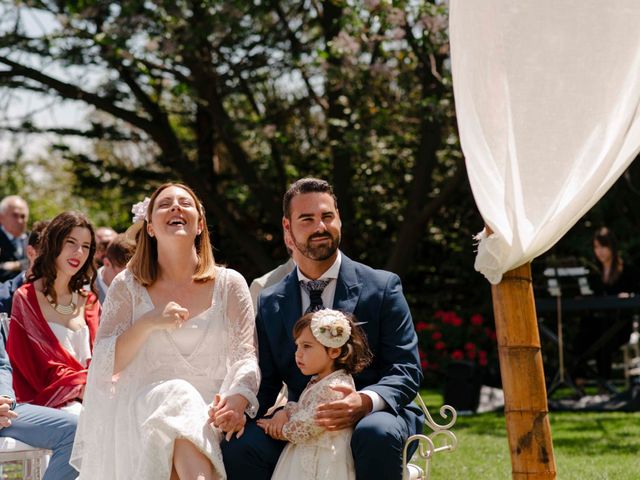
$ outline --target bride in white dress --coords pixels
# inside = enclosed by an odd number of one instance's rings
[[[126,270],[117,276],[109,288],[96,341],[71,461],[80,472],[79,479],[110,480],[226,479],[219,445],[222,435],[242,434],[246,414],[254,417],[258,407],[256,396],[260,378],[256,355],[254,316],[249,290],[242,276],[233,270],[215,266],[202,206],[190,188],[178,184],[164,184],[151,197],[139,237],[137,250]],[[215,417],[218,428],[208,424],[208,407],[218,393],[221,399],[217,404]]]

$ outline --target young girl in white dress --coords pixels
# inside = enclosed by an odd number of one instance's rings
[[[355,480],[355,471],[350,445],[352,429],[329,431],[315,424],[316,409],[319,405],[341,399],[344,395],[334,386],[356,389],[351,374],[358,373],[370,363],[372,356],[363,333],[350,317],[339,311],[325,309],[304,315],[294,326],[293,333],[296,345],[296,364],[303,374],[313,376],[297,402],[290,402],[271,418],[260,419],[257,423],[270,437],[279,438],[279,431],[290,442],[283,450],[271,480],[285,480],[294,478],[304,480]]]

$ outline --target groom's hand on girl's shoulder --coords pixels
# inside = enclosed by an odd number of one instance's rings
[[[317,425],[321,426],[331,431],[339,430],[352,427],[362,418],[372,411],[373,405],[370,397],[364,394],[356,392],[353,388],[338,385],[331,387],[334,391],[344,394],[343,398],[329,402],[321,404],[317,407],[315,419]]]

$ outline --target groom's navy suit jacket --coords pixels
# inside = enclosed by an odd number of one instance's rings
[[[392,412],[404,418],[409,425],[420,424],[421,412],[416,408],[405,409],[416,397],[422,378],[417,346],[417,338],[408,305],[403,294],[399,277],[392,273],[374,269],[353,261],[343,254],[336,286],[333,309],[353,313],[365,332],[374,357],[372,364],[354,377],[357,390],[367,389],[378,393]],[[295,363],[295,346],[292,331],[294,324],[301,316],[301,297],[296,268],[278,284],[264,290],[259,297],[256,322],[259,342],[259,361],[262,374],[262,381],[258,395],[260,406],[259,417],[274,403],[283,381],[288,385],[288,399],[296,402],[311,377],[301,374]]]

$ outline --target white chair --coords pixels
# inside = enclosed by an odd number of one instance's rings
[[[7,463],[20,463],[22,467],[22,480],[41,480],[48,463],[48,457],[51,453],[50,450],[33,447],[10,437],[0,437],[0,468]]]
[[[640,334],[638,331],[638,326],[637,321],[634,321],[634,330],[630,336],[629,342],[622,346],[623,354],[623,364],[625,381],[627,388],[630,386],[631,381],[631,377],[640,376]]]
[[[10,321],[10,316],[5,312],[0,312],[0,328],[2,331],[3,336],[4,334],[4,342],[8,338]]]
[[[419,394],[415,400],[425,414],[425,426],[433,431],[428,434],[417,434],[409,437],[405,443],[403,450],[403,475],[402,480],[428,480],[430,476],[430,463],[432,456],[436,453],[447,451],[452,452],[457,448],[457,437],[450,430],[457,421],[457,411],[452,407],[446,404],[440,408],[439,414],[443,419],[452,418],[448,423],[441,425],[434,421],[422,399]],[[287,388],[284,384],[275,403],[266,413],[272,412],[277,408],[286,404],[287,400]],[[408,449],[413,442],[418,442],[418,447],[411,460],[407,462]],[[415,463],[422,459],[425,463],[425,469]]]
[[[437,453],[444,452],[453,452],[457,447],[457,438],[454,433],[450,430],[457,421],[457,413],[455,409],[448,405],[442,406],[439,411],[440,415],[443,419],[451,418],[449,422],[441,425],[435,422],[419,394],[415,399],[425,414],[425,425],[432,433],[421,433],[409,437],[405,443],[403,451],[403,480],[428,480],[430,477],[431,458]],[[413,442],[418,442],[418,447],[411,460],[407,460],[408,450]],[[417,464],[420,460],[424,461],[424,468]]]

